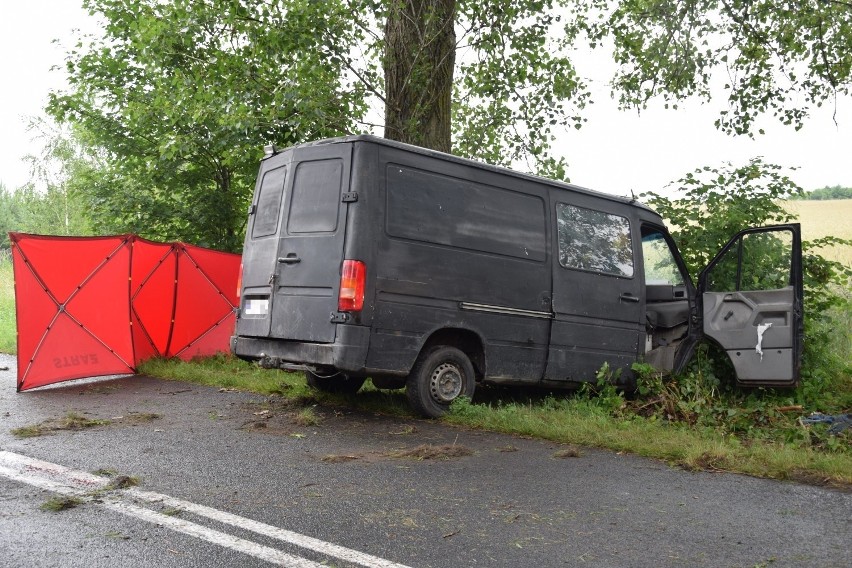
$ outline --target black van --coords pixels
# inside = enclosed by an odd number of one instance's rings
[[[638,202],[371,136],[353,136],[305,144],[279,152],[272,148],[262,162],[250,211],[243,257],[240,311],[231,345],[235,355],[272,367],[304,370],[309,384],[321,390],[357,392],[368,376],[377,388],[405,388],[413,407],[424,416],[440,416],[455,397],[472,394],[477,382],[569,388],[593,379],[604,363],[621,371],[620,380],[630,386],[632,362],[643,360],[662,370],[679,370],[686,364],[699,340],[707,336],[727,350],[741,384],[784,386],[798,382],[802,341],[802,282],[800,225],[796,224],[746,229],[735,236],[700,276],[697,292],[659,214]]]

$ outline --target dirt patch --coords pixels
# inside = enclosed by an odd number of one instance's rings
[[[136,476],[116,475],[105,488],[107,490],[112,490],[125,489],[139,485],[139,480]]]
[[[561,459],[582,457],[579,448],[575,447],[567,447],[554,452],[552,455],[553,458]]]
[[[679,465],[688,471],[726,472],[728,470],[724,468],[725,460],[724,456],[717,455],[710,452],[703,452],[699,457],[681,461]]]
[[[75,507],[83,503],[83,499],[67,496],[55,496],[45,502],[39,507],[42,511],[57,512],[67,510]]]
[[[470,449],[464,446],[454,444],[450,445],[437,445],[425,444],[410,448],[395,451],[385,454],[387,457],[400,459],[405,458],[420,460],[445,460],[472,455],[474,452]]]
[[[113,423],[117,423],[133,425],[148,423],[162,418],[162,415],[155,413],[131,412],[126,415],[114,417],[109,420]]]
[[[49,419],[35,425],[30,425],[18,428],[12,429],[11,432],[14,436],[21,438],[28,438],[42,436],[57,431],[77,431],[99,426],[104,426],[113,423],[109,420],[101,419],[91,419],[74,412],[68,412],[64,417],[55,419]]]
[[[788,480],[810,485],[814,485],[828,488],[838,490],[845,493],[852,493],[852,483],[846,483],[800,470],[795,470],[790,472],[787,478]]]
[[[265,410],[271,413],[277,413],[297,410],[315,406],[319,404],[318,400],[311,396],[296,396],[292,397],[272,396],[268,396],[264,400],[247,402],[240,405],[242,409],[255,414]]]
[[[242,423],[241,429],[248,430],[264,430],[268,428],[268,422],[265,420],[250,420]]]
[[[260,431],[272,434],[293,435],[293,426],[305,428],[318,426],[327,419],[327,415],[317,409],[317,404],[309,398],[295,400],[278,397],[270,397],[262,401],[241,404],[239,409],[251,415],[246,418],[240,427],[241,430]]]
[[[161,418],[160,414],[133,412],[123,416],[118,416],[108,419],[100,419],[90,418],[75,412],[68,412],[65,416],[46,420],[34,425],[30,425],[12,429],[10,433],[19,438],[28,438],[46,435],[59,431],[80,431],[96,427],[120,424],[134,425],[147,423]]]
[[[291,423],[300,426],[316,426],[323,420],[323,416],[310,407],[307,407],[296,413],[292,414],[290,419]]]
[[[320,458],[320,461],[327,463],[344,463],[360,459],[364,456],[358,455],[354,455],[350,454],[346,455],[334,454],[330,454]]]

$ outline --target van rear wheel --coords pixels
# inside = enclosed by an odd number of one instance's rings
[[[305,371],[306,380],[309,387],[323,392],[345,394],[353,394],[357,392],[365,382],[366,377],[352,377],[339,372],[329,376],[319,375],[311,371]]]
[[[475,387],[475,378],[473,366],[466,354],[457,348],[446,346],[437,346],[421,354],[411,371],[406,383],[406,393],[410,403],[414,410],[425,417],[436,418],[445,414],[453,400],[461,396],[472,397]]]

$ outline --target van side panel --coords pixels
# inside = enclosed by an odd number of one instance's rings
[[[368,360],[370,369],[385,369],[402,374],[409,371],[425,341],[436,331],[447,329],[467,330],[479,337],[484,349],[486,378],[508,378],[538,381],[543,373],[549,334],[550,278],[546,188],[472,167],[386,147],[379,147],[377,189],[381,199],[383,233],[377,241],[375,307]]]

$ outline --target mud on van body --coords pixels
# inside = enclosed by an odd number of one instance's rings
[[[424,416],[439,416],[457,396],[472,395],[477,382],[570,388],[592,379],[606,361],[629,386],[633,361],[644,360],[661,370],[681,370],[698,341],[707,336],[727,350],[742,385],[794,385],[798,380],[802,338],[802,279],[800,232],[798,224],[746,229],[734,237],[701,275],[696,289],[659,214],[634,200],[609,195],[370,136],[357,136],[321,141],[271,153],[262,163],[250,211],[243,257],[240,312],[231,346],[236,355],[268,366],[304,370],[311,386],[330,391],[357,391],[368,376],[378,388],[405,388],[413,407]]]

